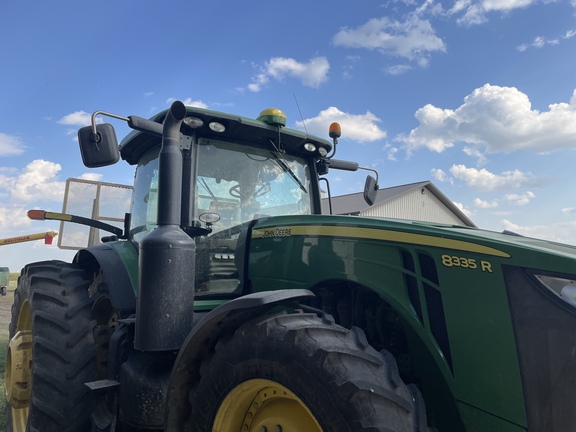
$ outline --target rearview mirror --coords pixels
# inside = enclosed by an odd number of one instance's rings
[[[371,176],[367,176],[364,189],[364,193],[363,195],[366,202],[369,206],[373,205],[377,196],[378,188],[377,181]]]
[[[96,125],[96,132],[95,134],[92,126],[87,126],[78,130],[78,138],[83,162],[86,167],[93,168],[106,166],[114,164],[118,161],[120,157],[118,144],[114,128],[111,124],[104,123]]]

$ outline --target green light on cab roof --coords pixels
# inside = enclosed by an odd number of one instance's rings
[[[286,126],[286,121],[287,119],[285,113],[279,109],[275,108],[269,108],[262,111],[257,119],[257,120],[262,121],[272,126],[278,126],[282,127]]]

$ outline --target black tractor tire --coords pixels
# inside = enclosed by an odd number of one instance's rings
[[[415,386],[404,384],[399,375],[396,363],[392,355],[386,351],[378,352],[369,345],[363,331],[355,327],[349,330],[336,324],[330,316],[319,317],[315,314],[298,312],[278,314],[259,318],[238,328],[235,333],[218,341],[212,354],[201,365],[200,378],[190,393],[191,413],[187,430],[194,431],[300,431],[313,432],[376,431],[399,432],[432,431],[427,427],[425,409],[421,394]]]
[[[9,332],[11,341],[8,354],[6,386],[16,392],[17,388],[29,387],[29,397],[22,398],[22,408],[15,409],[7,402],[7,432],[69,432],[90,431],[90,416],[97,400],[85,383],[98,379],[94,359],[97,348],[93,339],[92,301],[88,291],[89,279],[85,271],[75,265],[57,261],[47,261],[28,265],[22,270],[15,293]],[[15,354],[17,350],[25,352],[26,363],[14,364],[22,358]],[[19,372],[23,364],[31,374],[27,377]],[[26,334],[27,343],[18,342],[18,334]],[[21,378],[25,382],[16,382]]]

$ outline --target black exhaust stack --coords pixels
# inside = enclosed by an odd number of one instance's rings
[[[178,350],[192,328],[195,272],[195,242],[180,228],[183,160],[180,148],[180,126],[186,115],[186,108],[182,102],[175,101],[164,119],[162,145],[159,157],[158,202],[158,227],[143,239],[139,245],[138,293],[136,313],[135,348],[142,351],[155,351]]]

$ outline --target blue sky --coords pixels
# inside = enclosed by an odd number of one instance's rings
[[[576,201],[574,167],[576,158],[576,0],[550,1],[517,0],[379,1],[364,0],[319,2],[147,1],[0,1],[0,239],[60,228],[56,222],[29,222],[25,212],[33,207],[61,212],[65,179],[73,176],[125,184],[132,183],[133,169],[125,163],[92,171],[82,166],[75,134],[94,110],[147,117],[168,107],[172,100],[255,118],[263,108],[277,107],[287,113],[289,126],[327,137],[328,124],[338,120],[343,128],[337,158],[353,160],[379,171],[381,188],[429,179],[481,228],[499,231],[507,229],[526,235],[576,244]],[[27,262],[53,258],[69,260],[74,253],[36,242],[0,247],[0,264],[16,271]],[[336,195],[361,191],[365,173],[331,172],[331,189]],[[120,139],[129,131],[123,122],[112,120]]]

